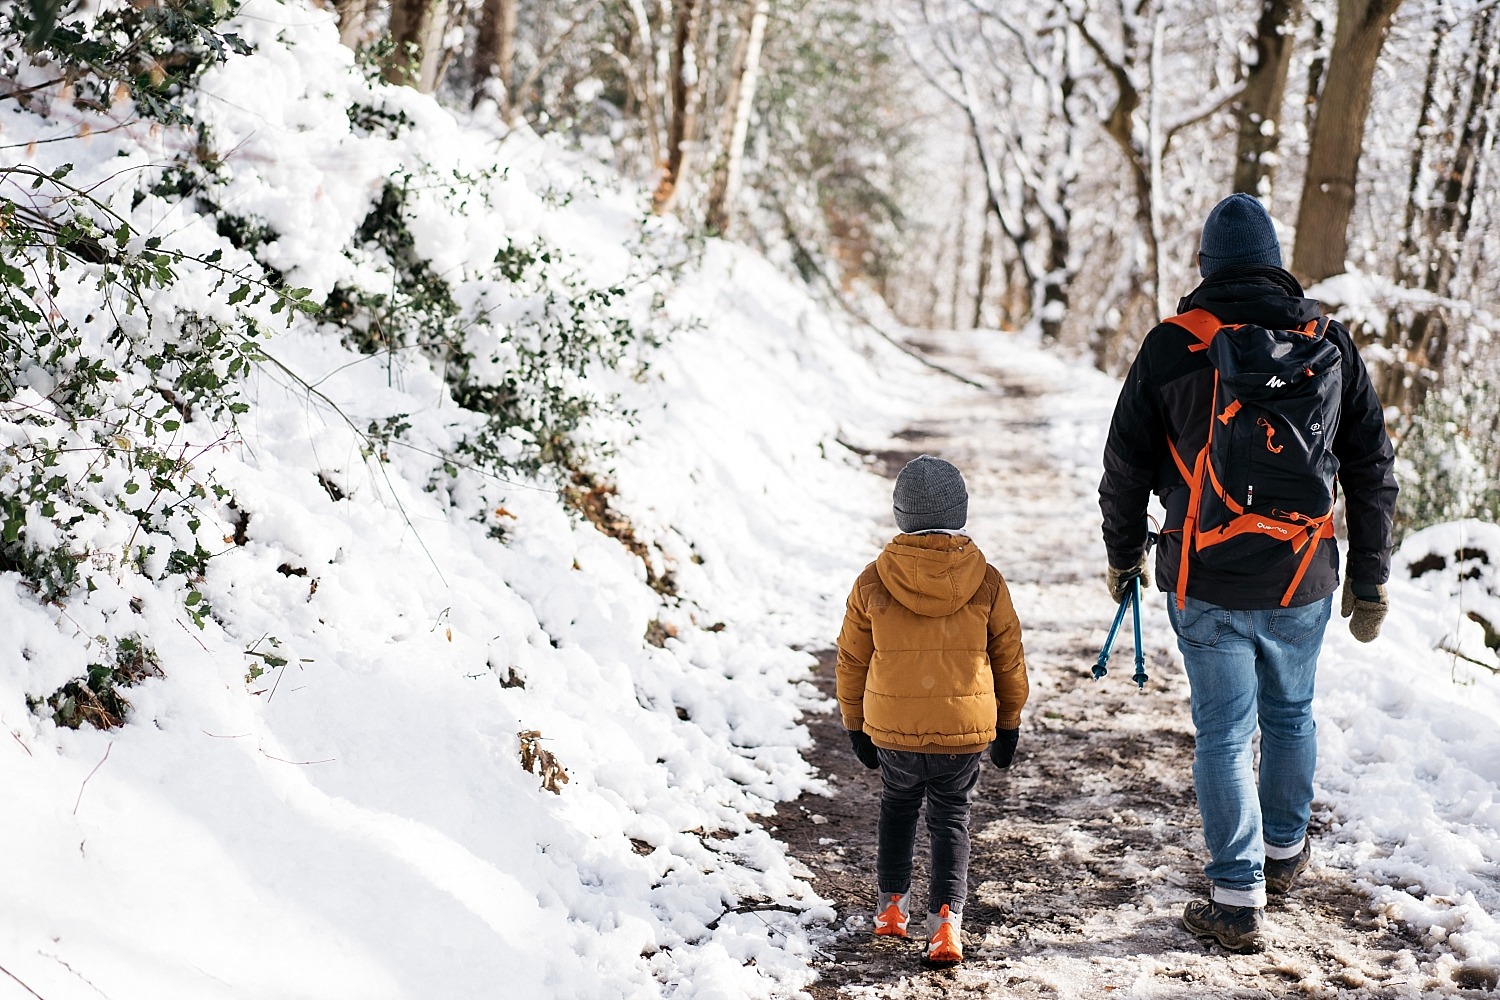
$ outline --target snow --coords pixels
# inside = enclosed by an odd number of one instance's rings
[[[369,284],[381,264],[344,251],[387,180],[410,175],[416,248],[445,276],[477,275],[506,242],[551,241],[594,283],[622,281],[647,257],[661,272],[638,287],[665,293],[666,346],[591,380],[638,416],[593,427],[613,443],[611,509],[627,519],[645,558],[564,507],[556,482],[443,472],[437,455],[467,428],[435,369],[417,356],[362,356],[308,321],[279,325],[245,394],[251,408],[232,430],[200,414],[173,441],[245,516],[243,545],[223,504],[200,529],[173,523],[177,543],[214,552],[198,590],[211,611],[201,629],[186,612],[190,586],[178,575],[160,585],[120,567],[130,541],[120,519],[86,519],[76,536],[97,553],[93,592],[45,604],[11,572],[0,576],[0,788],[2,995],[192,998],[635,997],[724,998],[794,996],[810,982],[815,936],[833,912],[756,818],[821,782],[802,760],[804,713],[829,710],[807,681],[813,651],[832,641],[849,582],[888,532],[888,488],[859,457],[920,416],[949,383],[838,316],[764,259],[719,241],[676,271],[682,237],[664,223],[641,235],[642,196],[546,140],[484,120],[460,121],[423,96],[371,82],[355,68],[326,13],[252,0],[234,26],[258,51],[211,72],[202,109],[225,163],[218,204],[275,232],[262,256],[319,300],[338,284]],[[1498,679],[1472,661],[1499,666],[1470,610],[1495,623],[1500,539],[1493,525],[1444,525],[1408,539],[1398,559],[1385,635],[1369,647],[1332,628],[1321,668],[1319,807],[1335,819],[1330,847],[1382,914],[1408,925],[1454,963],[1500,965]],[[245,266],[208,217],[154,196],[131,207],[134,179],[184,150],[184,135],[134,127],[28,151],[39,170],[68,163],[142,233]],[[128,689],[129,724],[116,730],[64,729],[33,705],[135,636],[151,646],[163,674]],[[1074,388],[1044,433],[1052,453],[1092,484],[1115,382],[1012,337],[997,364],[1066,373]],[[158,307],[211,309],[214,275],[189,268]],[[35,434],[13,419],[19,407],[45,407],[48,373],[37,370],[0,422],[6,446]],[[362,427],[403,413],[413,426],[407,444],[372,457]],[[7,141],[42,140],[74,126],[7,107]],[[530,732],[569,777],[553,791],[518,762]],[[406,118],[394,133],[358,134],[345,110],[356,103]],[[1094,523],[1048,540],[1075,557],[1099,547]],[[123,486],[119,465],[108,468],[100,495]],[[1432,553],[1448,558],[1445,570],[1413,572]],[[54,523],[33,511],[26,530],[44,534]],[[84,308],[83,285],[62,306]]]

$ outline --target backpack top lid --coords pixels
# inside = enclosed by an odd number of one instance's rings
[[[1308,382],[1341,365],[1342,356],[1337,346],[1325,337],[1326,320],[1322,320],[1311,333],[1271,329],[1252,324],[1222,327],[1208,345],[1208,358],[1222,382],[1232,384],[1237,394],[1249,399],[1268,400],[1302,391]]]

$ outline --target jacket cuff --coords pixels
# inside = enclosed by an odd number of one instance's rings
[[[1389,581],[1389,558],[1380,553],[1350,549],[1346,562],[1346,575],[1350,581],[1365,584],[1383,584]]]

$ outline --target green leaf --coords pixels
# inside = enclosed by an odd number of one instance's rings
[[[188,607],[193,607],[203,600],[203,595],[199,592],[195,590],[189,592],[184,601],[184,605]]]

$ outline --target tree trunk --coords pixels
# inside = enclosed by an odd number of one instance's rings
[[[384,69],[383,78],[389,83],[412,86],[429,93],[434,89],[441,57],[440,42],[444,25],[446,8],[443,0],[395,0],[391,8],[389,32],[395,47]]]
[[[961,303],[967,284],[966,266],[967,244],[969,237],[970,195],[968,161],[966,156],[960,178],[960,210],[955,221],[957,231],[952,243],[954,251],[952,274],[949,329],[956,329],[960,327]]]
[[[1257,27],[1255,63],[1248,68],[1245,85],[1237,110],[1238,130],[1234,190],[1267,199],[1274,170],[1274,157],[1282,131],[1280,126],[1293,44],[1290,26],[1300,7],[1300,0],[1262,0],[1260,17]]]
[[[653,196],[653,211],[659,215],[671,210],[679,197],[690,165],[690,144],[696,139],[699,96],[697,54],[697,39],[701,0],[678,0],[674,13],[673,38],[669,67],[670,107],[666,148],[667,159],[663,175]]]
[[[732,72],[732,81],[725,104],[726,124],[722,161],[715,173],[707,205],[706,222],[710,232],[722,234],[728,232],[733,205],[738,192],[742,172],[743,154],[760,71],[761,55],[770,6],[769,0],[751,0],[736,49]]]
[[[518,110],[515,99],[513,69],[518,0],[484,0],[479,30],[475,45],[474,60],[473,102],[476,106],[484,97],[493,96],[498,102],[502,117],[508,123],[512,123]],[[498,94],[490,85],[492,81],[499,83]]]
[[[1446,36],[1452,28],[1451,18],[1441,12],[1431,34],[1431,44],[1419,114],[1414,132],[1408,175],[1408,196],[1402,228],[1403,237],[1396,268],[1398,280],[1414,287],[1422,278],[1422,244],[1419,221],[1422,215],[1422,187],[1427,153],[1427,136],[1431,134],[1437,115],[1437,86]]]
[[[1318,103],[1309,148],[1307,170],[1299,209],[1293,269],[1306,282],[1315,282],[1345,271],[1348,249],[1348,229],[1354,205],[1358,169],[1377,60],[1399,0],[1339,0],[1337,26],[1326,79]]]
[[[1104,130],[1115,142],[1126,161],[1132,188],[1136,219],[1145,249],[1145,260],[1132,259],[1138,278],[1132,289],[1132,299],[1137,291],[1154,301],[1160,297],[1160,262],[1153,167],[1159,151],[1152,152],[1138,133],[1135,120],[1142,103],[1142,94],[1132,77],[1131,62],[1136,56],[1139,19],[1124,15],[1122,10],[1121,44],[1115,49],[1096,38],[1082,19],[1075,19],[1073,23],[1116,86],[1116,99],[1103,123]],[[1158,30],[1161,13],[1156,14]]]
[[[357,50],[366,40],[368,16],[368,0],[336,0],[335,6],[337,11],[340,40],[342,44],[351,49]]]
[[[977,286],[973,304],[971,328],[978,329],[983,325],[985,304],[992,271],[992,262],[994,253],[993,229],[990,223],[990,214],[982,211],[980,215],[981,237],[978,260]]]

